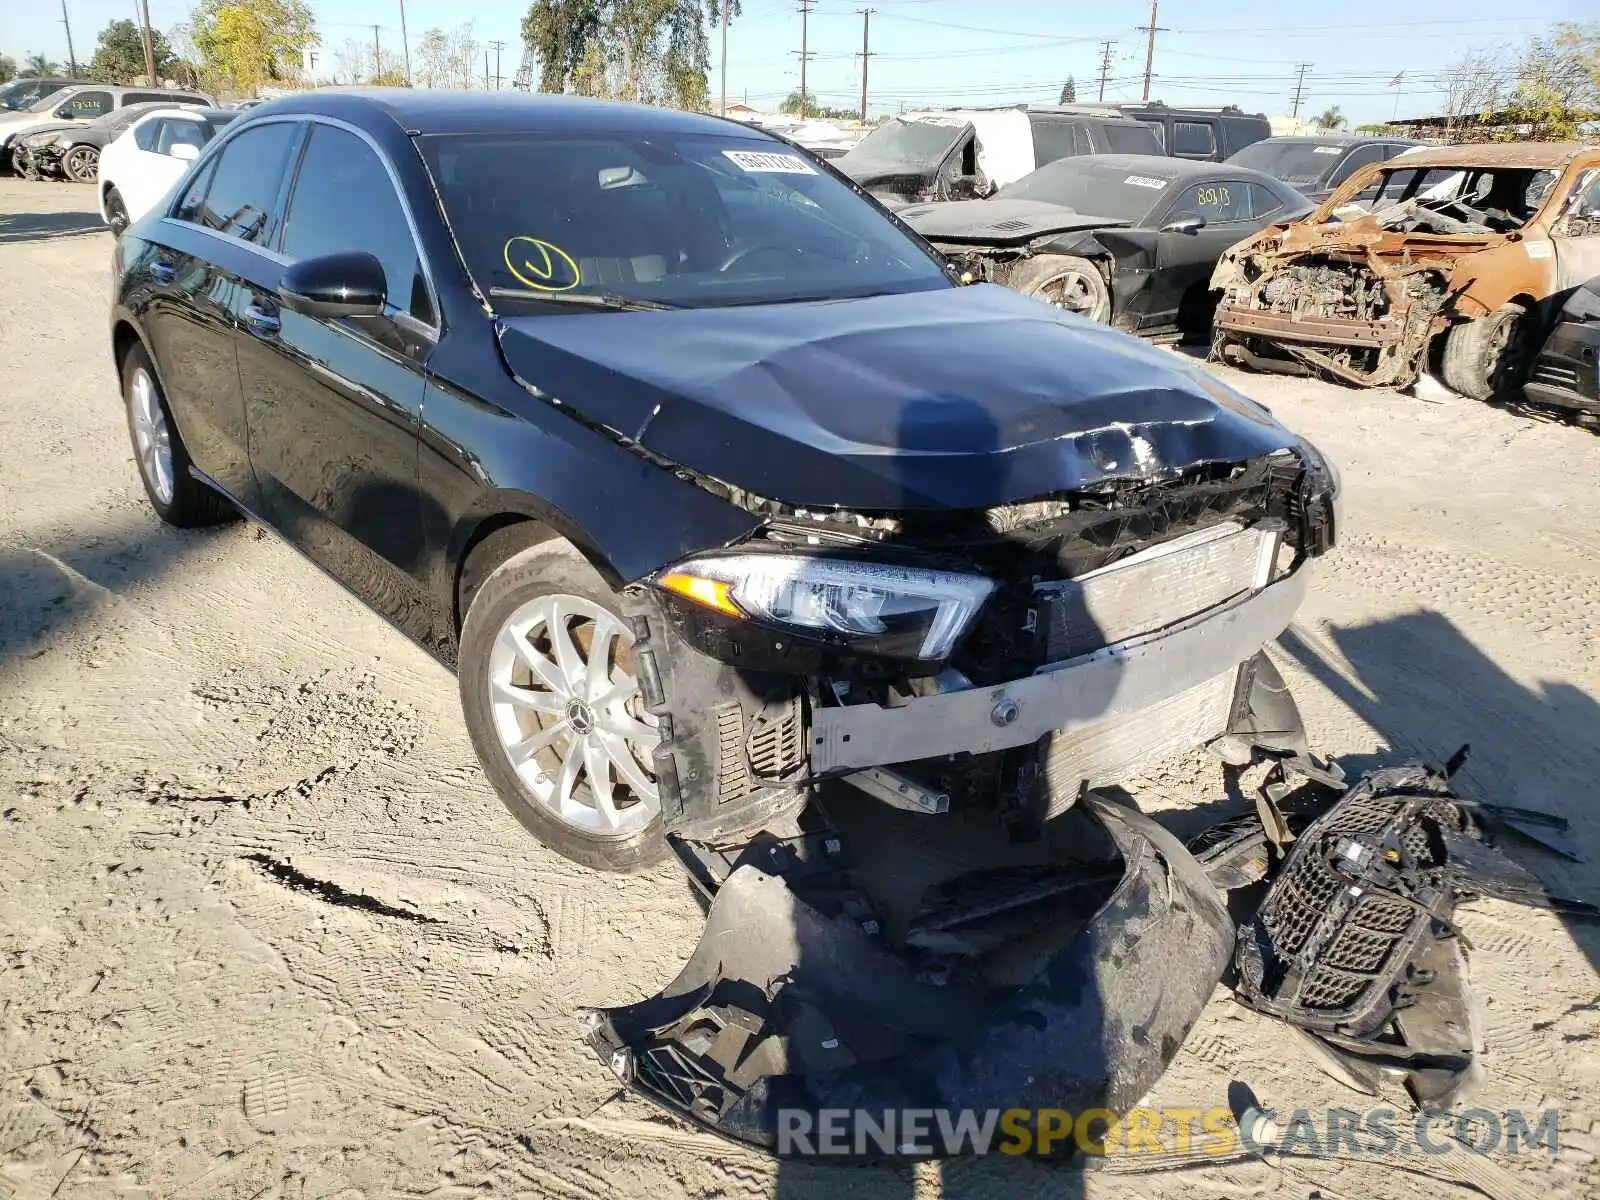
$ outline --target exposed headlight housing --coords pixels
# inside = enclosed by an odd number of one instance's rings
[[[722,614],[828,641],[851,645],[885,657],[937,661],[948,657],[957,641],[995,587],[993,581],[981,576],[877,562],[782,553],[714,555],[688,560],[666,570],[656,580],[657,586]]]
[[[1307,473],[1306,499],[1310,508],[1320,507],[1326,512],[1327,526],[1325,532],[1326,546],[1332,546],[1342,525],[1342,509],[1341,502],[1342,480],[1335,466],[1313,443],[1301,437],[1295,449]]]

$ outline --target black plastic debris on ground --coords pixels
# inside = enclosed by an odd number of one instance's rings
[[[1357,782],[1338,802],[1303,828],[1287,850],[1254,917],[1240,929],[1235,958],[1237,993],[1245,1003],[1307,1032],[1324,1065],[1353,1086],[1373,1092],[1383,1074],[1400,1075],[1417,1104],[1446,1104],[1464,1095],[1476,1080],[1477,1016],[1466,973],[1466,944],[1453,923],[1455,906],[1476,897],[1494,897],[1580,916],[1600,915],[1595,906],[1551,896],[1538,879],[1485,840],[1488,831],[1517,833],[1549,846],[1529,829],[1563,830],[1564,821],[1544,814],[1475,803],[1455,795],[1449,780],[1464,758],[1465,747],[1444,770],[1412,765],[1375,771]],[[1248,829],[1237,826],[1213,837],[1200,854],[1230,868],[1213,875],[1222,886],[1243,886],[1253,881],[1271,857],[1263,842],[1252,859]]]

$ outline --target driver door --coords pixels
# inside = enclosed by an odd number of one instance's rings
[[[1195,184],[1183,190],[1172,203],[1166,215],[1153,222],[1157,229],[1156,270],[1149,286],[1150,304],[1142,324],[1165,326],[1176,323],[1184,295],[1197,284],[1205,285],[1222,253],[1261,226],[1272,211],[1281,206],[1270,193],[1243,180],[1220,179]],[[1192,232],[1180,232],[1167,228],[1176,220],[1197,215],[1205,224]],[[1260,220],[1254,210],[1261,207]]]

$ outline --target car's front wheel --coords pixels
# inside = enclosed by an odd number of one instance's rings
[[[1510,398],[1524,383],[1533,355],[1533,320],[1521,305],[1507,304],[1498,310],[1478,319],[1452,327],[1446,334],[1441,366],[1443,381],[1452,389],[1470,398],[1482,401]]]
[[[191,461],[171,416],[153,368],[143,346],[134,345],[125,356],[122,371],[123,392],[136,465],[150,503],[162,520],[179,528],[214,524],[235,514],[220,494],[196,480],[189,472]]]
[[[1013,289],[1097,322],[1108,322],[1111,317],[1111,297],[1105,278],[1096,263],[1082,257],[1065,255],[1039,255],[1025,261],[1013,269],[1006,284]]]
[[[458,677],[466,725],[482,766],[508,810],[541,842],[574,861],[603,870],[628,870],[655,862],[665,854],[661,804],[651,756],[658,740],[656,720],[645,708],[634,666],[634,637],[606,581],[567,543],[546,542],[513,555],[489,574],[471,600],[461,634]]]
[[[63,172],[71,181],[82,184],[90,184],[96,181],[98,171],[99,149],[93,146],[81,145],[71,148],[63,157],[61,163]]]

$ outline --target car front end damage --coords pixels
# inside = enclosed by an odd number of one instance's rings
[[[1355,385],[1405,387],[1414,382],[1425,365],[1432,338],[1446,329],[1453,318],[1450,303],[1455,294],[1455,255],[1435,248],[1388,245],[1379,240],[1330,236],[1307,248],[1287,231],[1273,231],[1229,251],[1218,263],[1210,287],[1221,294],[1214,321],[1215,355],[1220,361],[1262,369],[1325,375]]]

